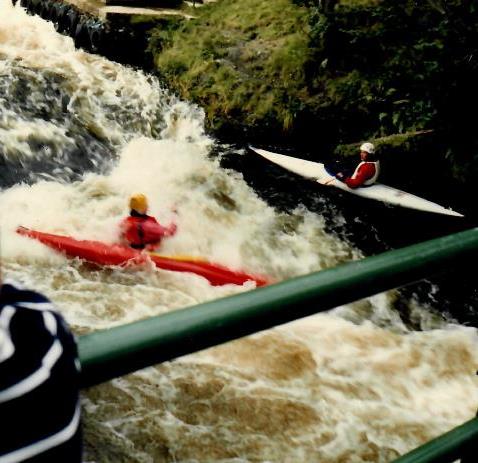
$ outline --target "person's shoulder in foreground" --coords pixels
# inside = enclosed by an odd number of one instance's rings
[[[10,282],[5,282],[0,289],[0,463],[26,462],[43,463],[65,462],[72,463],[81,462],[81,444],[79,390],[79,364],[75,340],[62,316],[57,313],[52,303],[44,296],[34,291],[24,289]]]

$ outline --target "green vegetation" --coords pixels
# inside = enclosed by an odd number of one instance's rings
[[[197,102],[206,109],[211,127],[218,128],[227,123],[251,126],[269,126],[286,131],[294,124],[296,112],[302,107],[305,64],[309,60],[308,35],[308,10],[294,5],[288,0],[261,1],[255,0],[223,0],[199,10],[200,18],[184,23],[173,31],[158,30],[153,33],[152,42],[157,51],[155,62],[158,71],[168,83],[184,97]]]
[[[275,141],[280,138],[329,152],[338,145],[351,145],[365,139],[381,139],[382,152],[404,152],[414,156],[425,146],[441,159],[451,164],[456,176],[470,180],[478,179],[478,136],[472,116],[478,96],[478,5],[476,0],[424,0],[420,2],[409,0],[241,0],[221,0],[195,11],[196,19],[155,29],[151,34],[150,49],[154,55],[156,68],[166,83],[183,97],[196,102],[205,108],[210,128],[225,132],[229,130]]]

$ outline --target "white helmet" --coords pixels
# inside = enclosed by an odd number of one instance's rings
[[[373,144],[368,142],[364,143],[360,146],[360,151],[362,151],[366,152],[370,154],[374,154],[375,152],[375,148]]]

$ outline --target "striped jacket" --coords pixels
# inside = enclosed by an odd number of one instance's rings
[[[0,288],[0,463],[27,462],[44,463],[72,463],[81,462],[80,414],[78,384],[79,376],[79,365],[75,341],[62,317],[54,311],[53,305],[43,296],[35,292],[21,289],[7,283]]]

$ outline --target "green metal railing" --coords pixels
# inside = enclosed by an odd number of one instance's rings
[[[467,231],[348,263],[326,270],[236,295],[129,324],[81,336],[79,340],[79,351],[82,368],[82,386],[87,387],[142,368],[216,345],[281,324],[342,305],[390,289],[406,285],[446,270],[455,264],[462,266],[468,261],[476,260],[478,253],[478,227]],[[441,454],[450,446],[450,440],[440,441],[431,446]],[[421,463],[453,460],[428,460],[419,454],[418,459],[403,460],[399,463]],[[476,426],[472,424],[469,437],[473,439],[478,437]],[[459,442],[456,436],[468,435],[464,431],[453,435],[452,442]],[[458,447],[460,451],[466,443],[465,439]],[[470,427],[464,426],[467,433]]]
[[[474,463],[478,461],[478,418],[474,418],[458,427],[412,451],[395,460],[393,463],[450,463],[466,455],[466,463]],[[461,461],[465,463],[465,459]]]

